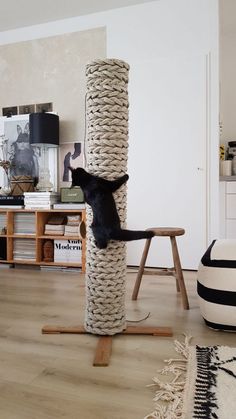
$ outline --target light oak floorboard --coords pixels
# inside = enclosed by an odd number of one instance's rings
[[[97,337],[92,335],[41,335],[41,329],[45,324],[70,326],[83,325],[85,300],[84,275],[17,269],[1,269],[0,276],[0,419],[7,419],[142,419],[147,413],[152,412],[154,391],[153,387],[147,387],[158,369],[162,367],[164,359],[174,357],[173,339],[182,339],[184,333],[193,335],[192,344],[212,345],[219,344],[236,346],[235,334],[214,332],[205,326],[200,315],[196,291],[196,272],[184,272],[185,281],[190,303],[190,311],[183,310],[173,277],[143,276],[138,301],[130,301],[136,275],[132,269],[128,269],[126,303],[128,320],[138,321],[150,314],[147,320],[138,323],[132,322],[131,325],[162,326],[173,327],[174,338],[118,335],[114,337],[110,366],[97,368],[92,366],[97,341]]]

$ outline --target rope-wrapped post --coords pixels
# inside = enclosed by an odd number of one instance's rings
[[[122,61],[114,59],[96,60],[86,67],[87,84],[86,105],[87,129],[87,170],[92,174],[110,180],[114,180],[127,172],[128,145],[128,77],[129,65]],[[122,332],[126,327],[125,300],[126,276],[126,246],[124,242],[110,241],[106,249],[100,249],[96,247],[92,231],[90,227],[92,220],[92,209],[87,205],[86,210],[87,223],[86,266],[86,300],[85,329],[91,333],[101,335],[112,335]],[[114,196],[122,228],[125,228],[126,216],[126,184],[115,192]]]

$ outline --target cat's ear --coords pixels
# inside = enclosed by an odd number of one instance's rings
[[[69,166],[68,165],[68,168],[72,173],[75,169],[73,167]]]

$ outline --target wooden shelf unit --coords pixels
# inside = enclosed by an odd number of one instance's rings
[[[19,209],[0,209],[0,213],[6,213],[6,224],[7,229],[6,234],[0,234],[0,238],[6,238],[7,258],[4,260],[0,259],[0,263],[22,264],[48,266],[81,267],[83,273],[85,270],[85,262],[86,240],[77,236],[45,235],[44,234],[45,225],[53,214],[57,213],[65,215],[75,215],[80,214],[82,222],[86,222],[86,213],[85,209],[66,209],[56,210],[52,209],[48,210],[40,209],[35,210]],[[49,239],[54,240],[82,240],[82,263],[57,262],[43,262],[43,247],[44,241]],[[15,239],[35,240],[36,250],[36,260],[19,259],[13,259],[13,247]],[[14,234],[14,215],[17,213],[35,213],[35,234]]]

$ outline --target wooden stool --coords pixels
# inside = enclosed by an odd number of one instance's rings
[[[169,269],[167,268],[159,270],[152,271],[144,269],[146,261],[152,238],[146,240],[145,246],[143,252],[136,280],[132,296],[132,300],[137,300],[139,290],[143,274],[152,275],[173,275],[176,279],[176,283],[177,291],[181,293],[183,308],[187,310],[189,307],[188,299],[181,265],[177,246],[176,237],[184,234],[185,230],[181,228],[161,227],[159,228],[149,228],[148,230],[154,231],[154,236],[163,237],[170,237],[174,266],[174,268]]]

